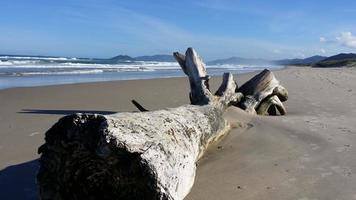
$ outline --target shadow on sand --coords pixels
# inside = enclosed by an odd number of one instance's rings
[[[25,200],[33,200],[38,199],[37,196],[36,175],[39,167],[38,159],[31,161],[11,166],[7,167],[0,171],[0,200],[10,200],[14,199]]]
[[[69,115],[77,113],[90,113],[101,114],[105,115],[117,113],[118,112],[106,111],[88,110],[51,110],[33,109],[24,109],[21,111],[17,113],[26,114],[40,114],[57,115]]]

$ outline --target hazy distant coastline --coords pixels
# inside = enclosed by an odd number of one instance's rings
[[[184,76],[179,66],[171,55],[160,55],[132,57],[127,55],[120,55],[110,58],[85,58],[67,57],[45,56],[13,55],[0,55],[0,89],[20,87],[51,85],[87,82],[96,82],[116,80],[130,80],[179,77]],[[212,75],[221,75],[223,72],[228,71],[237,74],[261,70],[265,68],[274,69],[279,69],[285,66],[302,66],[325,67],[349,67],[356,66],[356,54],[339,54],[331,57],[315,56],[302,59],[291,59],[271,60],[250,58],[234,57],[223,59],[219,59],[206,62],[209,70]]]
[[[69,64],[67,63],[76,64],[103,64],[110,65],[126,63],[129,64],[133,64],[143,62],[158,62],[177,63],[172,55],[160,54],[155,55],[149,55],[142,56],[132,57],[128,55],[118,55],[111,58],[94,58],[68,57],[46,56],[15,55],[0,55],[0,66],[4,66],[14,64],[26,64],[31,63],[36,64],[45,64],[58,63]],[[206,62],[207,65],[308,65],[312,66],[322,62],[336,60],[356,60],[356,54],[350,53],[341,53],[330,57],[317,55],[305,58],[279,59],[271,60],[259,58],[247,58],[232,56],[234,57],[223,58],[212,60]]]

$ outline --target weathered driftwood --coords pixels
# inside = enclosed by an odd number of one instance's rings
[[[192,105],[185,105],[177,108],[149,111],[133,100],[133,104],[142,112],[130,113],[119,113],[111,115],[77,114],[62,118],[46,133],[45,144],[39,148],[40,157],[40,169],[37,177],[40,197],[42,199],[127,199],[131,200],[140,199],[181,200],[189,193],[194,181],[197,160],[202,156],[209,145],[224,135],[231,128],[221,115],[229,105],[237,105],[249,112],[263,114],[277,114],[277,109],[282,115],[286,112],[282,102],[287,99],[287,91],[279,83],[270,71],[266,70],[257,75],[238,89],[231,73],[225,73],[221,85],[214,95],[209,90],[209,78],[202,60],[192,48],[188,48],[185,55],[174,52],[174,56],[189,79],[190,87],[190,100]]]
[[[230,128],[229,124],[223,119],[222,115],[226,108],[232,104],[236,104],[242,97],[241,93],[235,93],[237,86],[231,74],[224,74],[222,84],[214,96],[210,91],[208,82],[209,78],[206,72],[204,64],[193,48],[189,48],[185,55],[173,53],[185,73],[189,77],[190,87],[190,98],[192,105],[187,105],[176,108],[153,111],[148,111],[135,102],[141,111],[148,112],[126,113],[119,113],[111,115],[77,114],[61,118],[46,134],[46,143],[38,149],[41,154],[38,178],[39,192],[41,199],[127,199],[131,200],[144,199],[181,200],[187,195],[193,185],[197,161],[204,153],[208,145],[223,136]]]
[[[288,93],[286,89],[282,86],[271,71],[265,69],[260,73],[255,76],[236,90],[243,94],[244,98],[236,105],[239,107],[250,113],[256,113],[262,115],[277,115],[277,111],[282,115],[286,114],[286,109],[282,103],[288,99]]]

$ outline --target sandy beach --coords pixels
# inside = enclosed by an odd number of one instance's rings
[[[190,200],[270,199],[297,200],[336,200],[349,200],[356,199],[356,143],[356,69],[346,68],[336,68],[325,69],[301,67],[291,67],[286,69],[275,71],[275,75],[289,91],[289,100],[285,102],[288,112],[286,116],[270,117],[249,115],[237,108],[230,108],[225,117],[232,122],[244,122],[244,128],[235,128],[218,144],[212,148],[199,162],[196,180],[191,192],[185,199]],[[177,106],[189,103],[188,91],[190,86],[185,78],[162,79],[106,82],[10,89],[0,90],[0,199],[37,199],[35,177],[38,166],[36,159],[38,158],[37,149],[44,141],[44,133],[62,116],[78,112],[109,114],[117,112],[138,110],[130,103],[131,99],[135,99],[150,110]],[[239,85],[251,78],[255,73],[234,76]],[[220,76],[212,79],[211,84],[214,92],[221,80]]]

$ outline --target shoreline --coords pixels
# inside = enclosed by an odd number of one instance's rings
[[[171,79],[180,78],[184,78],[184,76],[178,76],[176,77],[166,77],[154,78],[150,78],[144,79],[146,78],[140,79],[135,79],[117,80],[111,80],[93,81],[85,82],[67,83],[63,83],[46,85],[30,86],[17,87],[5,88],[1,89],[0,87],[0,92],[5,90],[20,89],[26,89],[42,87],[62,86],[80,85],[102,83],[118,82],[125,81],[133,81],[148,80],[165,79]]]
[[[236,108],[229,109],[225,117],[232,122],[246,122],[248,127],[234,129],[214,148],[210,149],[199,162],[194,187],[185,200],[210,199],[275,199],[353,199],[356,182],[356,161],[354,157],[356,150],[356,126],[353,121],[356,117],[356,69],[343,68],[333,69],[321,69],[305,67],[289,67],[273,71],[277,79],[288,89],[290,98],[285,104],[288,115],[275,117],[249,115]],[[35,177],[37,170],[37,148],[43,144],[44,134],[60,117],[77,112],[88,112],[105,114],[138,110],[130,103],[131,99],[135,99],[147,109],[152,110],[178,106],[189,103],[188,91],[190,86],[185,76],[179,78],[115,81],[18,88],[0,90],[0,139],[0,199],[36,199]],[[258,72],[235,75],[235,79],[240,86]],[[210,83],[213,92],[220,85],[221,76],[213,76]]]
[[[126,112],[137,111],[137,109],[131,102],[132,98],[136,100],[144,106],[151,110],[155,110],[164,108],[175,107],[185,104],[189,104],[189,83],[186,77],[174,77],[172,78],[163,78],[132,80],[120,80],[96,82],[53,85],[0,89],[0,98],[2,102],[0,106],[1,116],[10,116],[10,119],[1,117],[0,128],[4,128],[2,135],[11,135],[10,131],[19,132],[29,132],[27,135],[31,137],[43,135],[60,117],[77,112],[89,112],[105,114],[110,114],[116,112]],[[239,74],[234,74],[235,80],[241,85],[260,71],[258,71]],[[221,82],[221,76],[212,76],[210,80],[211,89],[214,91],[218,88]],[[8,162],[2,158],[0,153],[0,170],[8,165],[15,164],[21,159]],[[11,125],[19,122],[25,122],[18,127]],[[0,141],[0,150],[3,149],[3,141]],[[286,70],[284,69],[273,70],[274,72]],[[102,98],[107,98],[103,103]],[[28,131],[25,127],[31,127]],[[41,144],[37,141],[37,147]],[[32,154],[31,158],[37,157]],[[33,125],[40,127],[39,129]]]
[[[0,76],[0,84],[3,77],[4,86],[0,86],[0,91],[2,90],[16,88],[41,87],[44,86],[69,85],[73,84],[90,83],[108,82],[115,81],[127,81],[160,79],[179,78],[186,77],[180,69],[176,69],[178,70],[166,71],[145,72],[122,72],[127,73],[128,77],[124,77],[123,74],[107,73],[109,74],[89,74],[67,75],[59,75],[37,76],[16,76],[12,77]],[[262,69],[258,68],[254,70],[249,69],[247,70],[230,70],[234,75],[250,73],[256,72]],[[286,66],[271,67],[265,66],[273,71],[278,70],[283,70]],[[211,76],[222,76],[224,69],[223,67],[221,73],[217,71],[212,71]],[[21,79],[34,79],[31,81],[37,81],[45,78],[48,82],[44,81],[41,83],[34,83],[30,81]],[[5,86],[8,85],[12,85],[8,82],[15,82],[20,81],[20,86]],[[64,81],[60,79],[62,77],[69,80]],[[76,77],[82,79],[74,81]],[[22,86],[25,84],[31,84],[28,86]],[[58,82],[53,83],[56,78]],[[10,81],[5,79],[14,79]],[[136,73],[139,74],[135,76]]]

